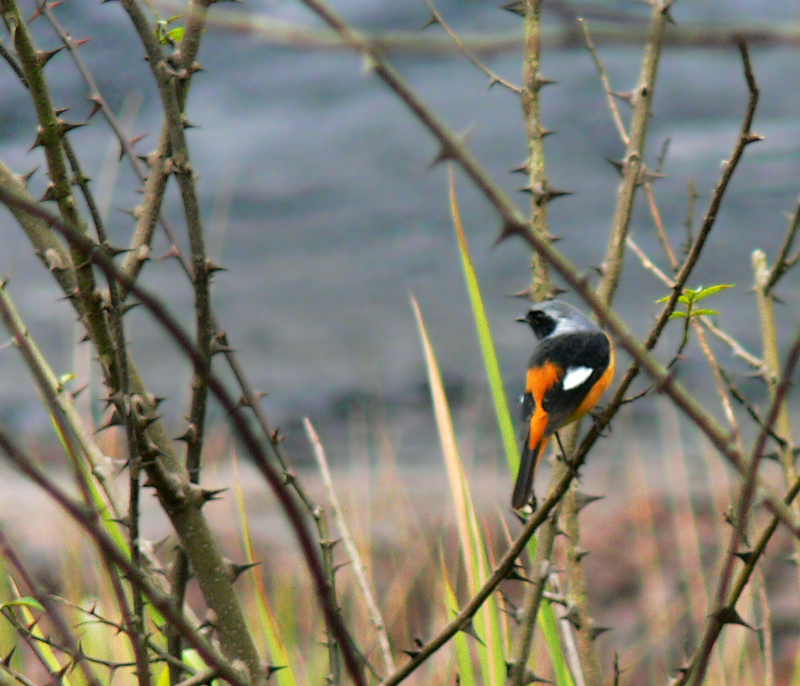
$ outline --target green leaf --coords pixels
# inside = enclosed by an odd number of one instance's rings
[[[687,313],[680,311],[676,311],[671,313],[669,319],[682,318],[683,318],[687,317]]]
[[[706,315],[717,315],[721,314],[717,311],[709,309],[696,309],[692,311],[692,316],[695,317]]]
[[[702,299],[718,292],[722,290],[735,287],[733,284],[720,284],[713,286],[700,290],[696,297],[694,301],[698,301]]]
[[[186,27],[177,27],[177,28],[170,30],[167,35],[168,40],[175,43],[179,42],[182,38],[185,28]]]

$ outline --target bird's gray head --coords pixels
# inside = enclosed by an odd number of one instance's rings
[[[580,331],[598,331],[598,326],[575,307],[564,302],[552,300],[534,305],[528,312],[526,316],[517,320],[529,325],[538,339],[541,340],[549,336],[565,334]]]

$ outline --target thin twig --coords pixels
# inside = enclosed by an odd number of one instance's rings
[[[13,465],[36,484],[80,526],[92,537],[102,553],[125,573],[129,581],[144,593],[155,608],[161,612],[168,622],[178,626],[186,640],[208,664],[217,669],[220,677],[228,681],[234,686],[252,686],[251,681],[242,676],[215,647],[190,626],[181,613],[176,611],[169,596],[157,589],[138,568],[131,564],[126,554],[99,524],[97,519],[88,515],[82,503],[73,499],[56,484],[36,463],[33,459],[16,445],[5,430],[0,426],[0,446]]]
[[[489,88],[498,83],[516,94],[521,93],[521,89],[510,82],[501,77],[482,62],[477,57],[464,43],[445,21],[441,14],[433,4],[431,0],[424,0],[434,19],[446,32],[461,53],[469,59],[472,63],[489,77]]]
[[[41,604],[64,645],[68,648],[74,660],[79,666],[89,686],[101,686],[101,682],[80,649],[79,640],[65,618],[48,593],[43,590],[42,586],[29,570],[8,539],[3,529],[0,526],[0,554],[18,573],[33,596]],[[53,678],[61,679],[56,674],[50,674]],[[48,663],[45,659],[43,665],[49,668]]]
[[[797,260],[789,258],[797,233],[800,228],[800,201],[799,199],[794,211],[791,216],[787,232],[773,267],[766,282],[764,290],[767,295],[771,294],[775,286],[782,276],[795,264]]]
[[[367,606],[371,621],[376,630],[385,668],[387,673],[391,673],[396,669],[393,657],[384,619],[375,599],[374,592],[368,579],[364,564],[354,542],[337,496],[322,443],[311,422],[308,418],[304,418],[304,425],[322,476],[333,511],[335,520],[345,546],[346,551]]]
[[[263,445],[254,434],[246,420],[237,413],[239,405],[229,394],[219,378],[211,372],[209,379],[209,388],[219,402],[258,468],[275,493],[288,517],[297,537],[313,579],[321,606],[344,649],[345,661],[352,677],[357,684],[364,684],[359,664],[358,654],[347,631],[338,615],[316,552],[316,546],[307,528],[304,517],[295,499],[286,488],[284,475],[275,467],[272,453],[268,459]],[[0,185],[0,200],[8,206],[39,219],[57,231],[70,243],[88,252],[90,262],[94,264],[107,276],[118,280],[122,289],[127,289],[154,317],[185,353],[195,367],[202,365],[200,356],[189,336],[169,313],[159,300],[127,278],[104,252],[91,250],[92,240],[74,231],[59,220],[26,199],[19,197]],[[173,473],[167,471],[173,465],[164,463],[170,455],[160,454],[160,460],[146,466],[154,471],[148,472],[152,479],[158,479],[157,488],[173,488],[164,494],[170,507],[166,508],[179,535],[186,533],[184,521],[175,517],[198,516],[190,524],[196,527],[195,534],[204,536],[200,542],[208,559],[193,558],[192,563],[197,572],[197,566],[217,565],[212,554],[219,552],[210,539],[205,537],[209,532],[196,503],[197,495],[188,484],[182,481],[179,472]],[[20,454],[5,433],[0,433],[0,437],[14,454]],[[182,545],[187,546],[194,542],[182,538]],[[220,559],[218,564],[220,573],[225,569]],[[157,421],[152,426],[161,426]],[[233,603],[238,604],[234,595]]]

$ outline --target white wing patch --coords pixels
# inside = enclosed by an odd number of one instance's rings
[[[591,375],[593,371],[592,369],[584,366],[572,367],[568,368],[562,383],[562,388],[565,390],[570,390],[579,386],[585,382]]]

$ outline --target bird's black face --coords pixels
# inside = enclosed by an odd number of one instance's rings
[[[531,328],[538,339],[542,340],[554,331],[557,323],[552,316],[541,310],[531,309],[524,318],[517,319],[520,322],[527,323]]]

